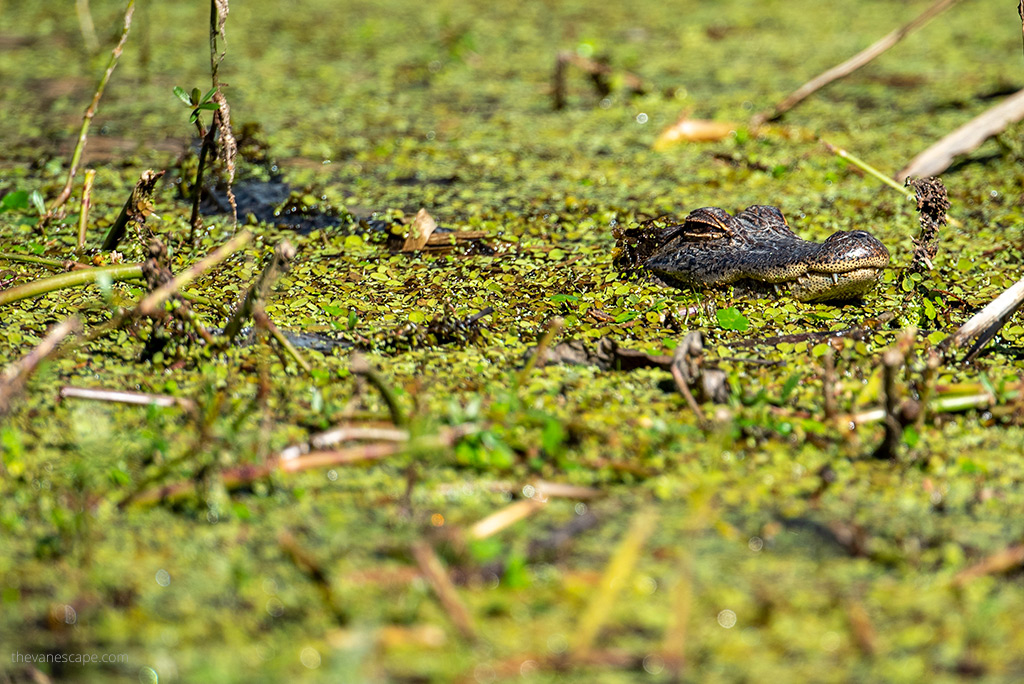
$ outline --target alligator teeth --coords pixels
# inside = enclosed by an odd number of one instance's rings
[[[839,281],[837,273],[832,273],[832,279],[834,284],[837,285]]]

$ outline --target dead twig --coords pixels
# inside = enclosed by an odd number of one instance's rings
[[[470,615],[460,598],[446,571],[431,545],[423,541],[416,541],[411,548],[412,554],[423,576],[431,587],[448,616],[464,638],[471,642],[477,640],[476,630]]]
[[[656,527],[658,516],[654,509],[643,509],[634,514],[629,529],[608,563],[599,586],[579,619],[570,648],[570,656],[574,661],[586,658],[591,651],[599,632],[606,622],[616,602],[619,592],[627,585],[627,581],[639,559],[640,553],[647,540]]]
[[[133,227],[140,239],[144,237],[141,232],[148,216],[152,214],[152,195],[158,180],[164,175],[165,171],[155,172],[147,169],[141,176],[114,223],[109,230],[101,247],[103,251],[115,250],[123,238],[129,226]]]
[[[336,602],[334,593],[330,579],[320,562],[304,549],[290,532],[284,531],[278,536],[278,545],[293,564],[314,583],[321,595],[324,606],[333,614],[338,624],[345,626],[349,620],[347,613]]]
[[[353,374],[361,377],[368,381],[381,395],[388,407],[392,420],[397,427],[405,429],[408,425],[408,418],[403,410],[393,389],[376,368],[371,365],[364,355],[354,353],[350,360],[350,370]]]
[[[87,169],[85,173],[80,208],[77,249],[80,255],[84,250],[85,239],[88,217],[91,206],[91,196],[92,188],[96,174],[96,169]]]
[[[215,143],[217,131],[216,119],[214,120],[204,136],[202,142],[193,190],[193,201],[190,219],[190,229],[189,242],[194,246],[196,245],[203,227],[203,223],[200,211],[200,206],[203,189],[203,178],[208,156]]]
[[[877,651],[877,633],[873,626],[869,615],[863,605],[857,601],[850,601],[847,605],[847,614],[850,625],[851,634],[858,649],[864,656],[873,656]]]
[[[1003,549],[983,559],[977,563],[961,571],[955,576],[954,581],[955,586],[962,586],[979,577],[987,575],[1004,573],[1024,565],[1024,544],[1018,544]]]
[[[562,110],[566,104],[566,87],[568,68],[569,64],[576,67],[588,74],[599,97],[606,98],[611,92],[610,78],[617,72],[609,64],[582,56],[570,51],[559,51],[556,57],[552,88],[553,100],[553,109]],[[637,75],[627,71],[620,71],[623,84],[634,94],[643,94],[646,90],[643,80]]]
[[[528,499],[517,501],[480,520],[469,528],[468,534],[470,538],[478,540],[488,538],[519,521],[525,519],[546,506],[549,500],[535,497]]]
[[[286,335],[277,327],[265,312],[262,304],[258,304],[253,316],[255,324],[259,327],[265,328],[282,349],[308,374],[312,373],[312,368],[301,354],[288,339]]]
[[[178,406],[189,412],[194,411],[196,407],[194,402],[187,398],[134,392],[65,386],[59,390],[58,395],[59,399],[74,398],[89,400],[130,404],[134,405],[168,407]]]
[[[134,313],[139,316],[150,316],[156,313],[159,307],[173,294],[207,270],[218,264],[243,247],[252,239],[252,233],[248,231],[243,231],[202,259],[145,297],[135,308]]]
[[[940,349],[946,350],[950,348],[957,349],[974,339],[974,343],[964,359],[969,361],[974,359],[985,345],[994,337],[1010,318],[1024,303],[1024,277],[996,298],[970,319],[952,336],[940,344]]]
[[[118,62],[129,34],[136,0],[129,0],[124,17],[124,26],[119,41],[112,51],[108,65],[98,85],[91,102],[85,112],[77,143],[73,153],[65,186],[40,221],[40,225],[44,226],[55,219],[64,217],[63,208],[71,194],[74,180],[87,140],[88,131],[106,86]]]
[[[957,156],[969,153],[976,149],[989,138],[1002,132],[1008,127],[1024,119],[1024,88],[952,132],[919,154],[904,168],[897,175],[897,179],[902,180],[911,176],[932,176],[940,174],[948,168]]]
[[[726,374],[722,370],[705,368],[703,364],[703,345],[701,332],[689,332],[677,346],[671,361],[670,371],[678,389],[695,415],[702,429],[708,428],[708,422],[697,401],[711,401],[715,403],[726,403],[729,393]],[[696,396],[691,388],[696,390]]]
[[[263,302],[280,276],[287,272],[291,261],[296,256],[296,250],[288,240],[283,240],[275,249],[272,257],[257,279],[242,298],[225,327],[223,334],[229,346],[241,330],[244,325],[252,316],[258,302]]]
[[[560,317],[555,317],[549,321],[545,329],[525,366],[519,372],[516,377],[515,384],[516,387],[522,387],[538,363],[544,356],[546,351],[550,346],[552,341],[555,336],[564,326],[564,320]]]
[[[81,321],[76,317],[71,317],[54,326],[39,344],[28,354],[18,361],[11,364],[0,375],[0,416],[7,414],[11,409],[15,396],[21,392],[29,378],[43,360],[69,335],[81,330]]]
[[[885,437],[873,454],[875,458],[894,460],[898,454],[899,446],[903,433],[904,423],[899,412],[900,405],[897,384],[897,379],[899,371],[903,365],[911,342],[917,331],[908,330],[898,344],[882,354],[883,377]]]
[[[692,591],[693,579],[690,564],[688,559],[678,573],[677,579],[670,593],[671,617],[662,641],[661,654],[672,680],[676,682],[681,681],[683,669],[686,662],[686,649],[688,638],[688,625],[692,608]]]
[[[905,25],[891,32],[864,50],[847,60],[827,70],[804,84],[777,104],[773,110],[756,115],[753,120],[755,126],[768,121],[777,120],[808,97],[827,85],[852,73],[865,65],[895,45],[912,32],[921,27],[936,16],[953,6],[959,0],[937,0],[923,12]]]

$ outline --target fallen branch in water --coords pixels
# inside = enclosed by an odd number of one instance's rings
[[[469,613],[459,596],[444,567],[431,546],[422,540],[413,544],[411,548],[412,554],[424,578],[433,590],[443,608],[453,623],[467,641],[476,641],[477,637],[476,629]]]
[[[777,104],[773,110],[756,115],[753,120],[755,126],[768,121],[777,120],[808,97],[827,85],[852,73],[865,65],[895,45],[912,32],[923,26],[929,21],[955,4],[959,0],[937,0],[923,12],[905,25],[891,32],[870,46],[849,59],[829,69],[807,82]]]
[[[969,361],[974,359],[985,345],[996,335],[1010,318],[1024,303],[1024,277],[995,299],[970,319],[952,336],[939,345],[944,350],[951,348],[958,349],[974,339],[974,343],[964,359]]]
[[[948,168],[957,156],[972,152],[988,139],[1002,132],[1012,125],[1024,119],[1024,88],[944,137],[918,155],[903,169],[897,175],[897,179],[902,180],[911,176],[932,176],[940,174]]]
[[[59,389],[58,396],[61,400],[69,398],[129,404],[134,405],[168,407],[178,406],[189,412],[194,411],[196,407],[194,402],[187,398],[125,391],[66,386]]]
[[[43,340],[28,354],[20,360],[9,365],[0,376],[0,416],[8,413],[12,405],[14,397],[21,392],[29,378],[41,362],[48,357],[51,353],[67,336],[81,330],[81,322],[76,316],[65,320],[52,328]]]
[[[954,585],[962,586],[979,577],[992,574],[1003,573],[1017,568],[1024,564],[1024,545],[1014,545],[997,552],[985,558],[979,562],[959,572],[954,579]]]
[[[113,266],[82,269],[43,278],[38,278],[25,284],[4,290],[0,290],[0,306],[21,300],[35,297],[62,289],[92,284],[108,278],[111,282],[142,279],[142,264],[123,264]]]
[[[611,85],[608,79],[617,72],[607,63],[578,55],[570,51],[561,51],[557,53],[553,81],[552,91],[553,99],[553,109],[562,110],[566,104],[566,86],[568,66],[573,65],[588,74],[599,97],[606,98],[611,92]],[[627,71],[621,71],[621,77],[625,86],[634,94],[643,94],[646,89],[642,79],[637,75]]]
[[[272,257],[258,278],[243,296],[225,327],[223,334],[229,346],[241,330],[243,326],[252,316],[257,304],[265,300],[270,291],[281,275],[286,273],[297,252],[288,240],[284,240],[276,246]]]

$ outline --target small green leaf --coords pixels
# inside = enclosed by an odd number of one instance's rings
[[[175,86],[173,89],[173,93],[183,102],[187,105],[192,106],[192,103],[187,93],[183,88],[179,86]]]
[[[29,205],[29,194],[25,191],[15,191],[7,194],[0,201],[0,211],[9,211],[14,210],[27,209]]]
[[[786,402],[793,391],[802,379],[802,375],[798,374],[792,374],[785,382],[783,386],[780,398],[782,402]]]
[[[209,90],[203,97],[201,101],[203,103],[207,103],[217,90],[216,86]]]
[[[905,444],[909,447],[914,447],[920,442],[920,435],[914,426],[908,425],[904,430],[902,437]]]
[[[199,115],[198,111],[193,111],[190,116],[189,123],[193,124],[198,120],[199,116]]]
[[[219,109],[219,104],[212,102],[205,102],[196,106],[196,110],[206,110],[211,111]]]
[[[201,100],[200,101],[200,96],[201,92],[198,87],[192,89],[190,99],[190,104],[194,106],[200,104]]]
[[[46,213],[45,203],[42,195],[39,190],[33,190],[30,196],[31,201],[39,214],[42,215]]]
[[[749,320],[733,306],[725,309],[719,309],[716,313],[716,317],[720,326],[726,330],[746,331],[749,327]]]

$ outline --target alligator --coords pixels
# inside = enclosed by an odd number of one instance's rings
[[[709,288],[732,286],[763,294],[786,293],[801,301],[851,300],[861,297],[872,289],[889,261],[889,251],[877,238],[862,230],[836,232],[821,243],[802,240],[792,230],[778,208],[756,204],[734,216],[716,206],[694,210],[681,224],[667,227],[658,235],[658,246],[643,262],[644,267],[667,285],[678,287]]]

